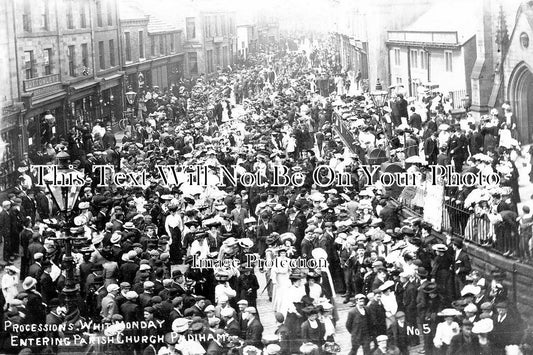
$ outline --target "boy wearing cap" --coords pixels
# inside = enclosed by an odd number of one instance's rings
[[[118,313],[118,307],[116,301],[116,296],[118,295],[120,288],[117,284],[112,283],[106,287],[108,294],[102,299],[101,304],[101,310],[100,314],[103,321],[107,321],[111,320],[112,316]]]
[[[245,341],[245,345],[251,345],[261,349],[263,348],[262,337],[263,331],[263,327],[261,323],[257,317],[257,312],[255,307],[246,307],[244,314],[244,318],[247,322],[246,329]]]
[[[453,355],[467,355],[472,354],[472,355],[480,353],[478,336],[472,333],[473,323],[467,319],[462,320],[462,328],[459,334],[455,335],[451,340],[449,347],[446,354]]]
[[[402,311],[398,311],[395,316],[395,320],[393,321],[391,325],[388,329],[387,333],[391,345],[395,345],[399,350],[400,355],[409,355],[409,343],[410,341],[407,333],[406,314]]]
[[[375,352],[374,350],[373,355],[399,355],[400,353],[399,349],[395,346],[393,345],[389,345],[389,339],[387,335],[379,335],[376,339],[377,346]]]

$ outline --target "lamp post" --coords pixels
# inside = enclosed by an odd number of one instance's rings
[[[376,85],[376,90],[370,93],[370,96],[374,105],[377,109],[378,114],[380,123],[386,140],[386,155],[389,156],[389,148],[390,150],[389,143],[390,139],[388,133],[388,131],[383,119],[383,108],[386,104],[389,93],[386,91],[382,90],[382,86],[378,78]]]
[[[62,151],[57,154],[57,167],[55,171],[51,172],[44,176],[44,180],[46,187],[50,194],[54,203],[64,216],[64,220],[60,225],[61,236],[49,239],[56,241],[65,246],[65,253],[63,262],[66,272],[65,286],[63,290],[67,307],[67,318],[74,324],[79,318],[79,310],[78,306],[79,298],[79,285],[76,283],[74,270],[75,266],[74,259],[72,255],[72,246],[75,241],[87,240],[79,235],[83,232],[83,228],[78,227],[74,227],[71,213],[78,198],[80,192],[84,184],[79,184],[73,183],[67,184],[64,179],[69,176],[77,176],[83,178],[83,172],[75,170],[70,163],[70,156],[66,151]]]
[[[388,139],[388,136],[386,128],[383,121],[383,108],[385,105],[387,101],[389,94],[387,91],[382,90],[382,86],[379,80],[379,78],[376,85],[376,90],[370,93],[370,96],[372,100],[374,105],[377,109],[381,125],[385,135]]]
[[[129,105],[133,105],[136,97],[137,93],[132,90],[131,87],[130,87],[128,92],[125,93],[127,101]]]
[[[134,92],[130,86],[128,89],[129,91],[125,93],[126,99],[129,106],[127,110],[128,114],[129,124],[131,127],[132,123],[132,118],[134,113],[134,107],[133,107],[137,94],[135,91]]]

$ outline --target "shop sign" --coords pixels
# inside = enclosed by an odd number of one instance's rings
[[[33,90],[37,88],[45,86],[59,82],[59,74],[55,74],[51,75],[35,78],[24,80],[23,84],[24,86],[24,91],[29,92],[27,91]]]
[[[52,85],[51,85],[33,90],[34,97],[44,96],[58,91],[62,90],[62,84],[60,83]]]

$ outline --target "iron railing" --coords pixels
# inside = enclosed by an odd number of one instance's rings
[[[453,235],[462,238],[476,244],[490,249],[506,256],[513,257],[528,262],[533,261],[529,252],[528,240],[529,236],[524,233],[520,233],[518,222],[515,220],[491,221],[486,213],[474,213],[474,211],[465,209],[461,207],[456,203],[451,201],[445,201],[443,211],[443,230],[448,231]]]
[[[456,91],[450,91],[449,93],[450,97],[452,100],[452,105],[453,109],[459,110],[460,109],[464,109],[465,107],[467,91],[465,90],[458,90]]]

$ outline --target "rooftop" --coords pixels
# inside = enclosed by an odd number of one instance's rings
[[[458,43],[463,44],[476,34],[478,21],[475,20],[482,14],[482,9],[480,0],[449,0],[436,3],[425,13],[411,25],[403,30],[407,31],[434,32],[457,32]]]

